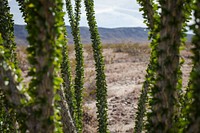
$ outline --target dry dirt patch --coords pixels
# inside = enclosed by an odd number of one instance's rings
[[[108,119],[108,126],[111,133],[132,133],[134,128],[135,114],[137,107],[137,103],[144,78],[146,72],[145,71],[148,64],[150,54],[150,50],[147,44],[119,44],[115,45],[103,45],[103,54],[105,58],[106,68],[106,77],[108,88]],[[97,131],[96,109],[95,102],[95,73],[94,63],[91,46],[85,44],[84,53],[85,65],[84,104],[84,133],[96,133]],[[186,60],[182,67],[183,73],[183,83],[184,87],[187,86],[188,77],[191,70],[191,62],[190,58],[191,54],[189,49],[181,51],[182,58]],[[18,47],[17,52],[20,66],[23,72],[26,84],[30,79],[26,76],[28,68],[28,63],[26,59],[26,53],[24,47]],[[74,69],[76,64],[74,55],[73,46],[69,46],[69,52],[72,70],[73,75],[75,74]]]
[[[133,133],[134,124],[137,105],[138,100],[146,72],[146,69],[149,61],[150,51],[148,45],[142,45],[134,44],[126,45],[120,44],[118,45],[104,46],[104,52],[103,52],[105,59],[106,67],[106,71],[108,90],[108,118],[109,116],[108,125],[109,129],[111,133]],[[84,112],[89,116],[91,116],[90,120],[92,121],[89,124],[85,123],[85,127],[84,132],[87,133],[96,133],[97,131],[96,113],[95,100],[89,100],[84,103],[84,106],[88,109]],[[185,61],[182,68],[183,72],[183,86],[186,88],[189,74],[191,70],[191,62],[190,58],[191,54],[188,48],[180,53],[182,57]],[[86,56],[86,80],[87,78],[87,71],[93,71],[93,74],[95,74],[94,69],[94,65],[92,59],[91,51],[91,47],[89,50],[85,50]],[[94,79],[95,75],[92,76],[93,86],[94,84]],[[86,82],[87,85],[87,79]]]

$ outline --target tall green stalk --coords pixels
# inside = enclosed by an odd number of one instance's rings
[[[148,96],[147,96],[151,91],[152,88],[155,83],[155,79],[157,64],[157,50],[158,40],[159,18],[157,11],[158,9],[158,5],[154,3],[150,0],[138,0],[138,2],[141,6],[141,9],[139,10],[143,11],[143,16],[145,19],[144,23],[145,22],[149,29],[150,30],[149,39],[152,39],[151,44],[151,50],[150,61],[149,63],[146,71],[147,73],[145,77],[145,81],[143,84],[143,85],[140,97],[138,102],[138,106],[136,114],[137,114],[136,116],[134,132],[137,133],[141,133],[143,129],[144,123],[144,119],[146,112],[146,107],[148,99]]]
[[[63,29],[63,18],[64,14],[62,11],[62,7],[63,5],[62,0],[41,0],[37,1],[31,0],[26,3],[27,9],[26,7],[26,12],[28,12],[28,16],[26,18],[27,25],[27,29],[29,34],[28,39],[30,46],[28,49],[29,56],[28,57],[31,67],[29,74],[32,78],[29,87],[28,91],[31,98],[30,102],[31,110],[32,114],[29,119],[32,119],[30,124],[28,124],[30,132],[46,132],[51,133],[55,131],[57,132],[61,131],[58,124],[54,122],[60,117],[54,117],[58,115],[55,109],[55,101],[57,101],[59,96],[57,96],[57,90],[60,89],[60,85],[62,80],[58,77],[60,65],[62,61],[62,47],[64,43],[64,34],[62,33]]]
[[[199,99],[200,91],[199,85],[200,77],[200,57],[199,53],[200,49],[200,11],[199,6],[200,8],[200,0],[197,0],[195,1],[194,2],[193,8],[194,12],[194,23],[191,27],[192,31],[193,29],[194,35],[192,41],[193,48],[192,49],[193,54],[192,59],[194,65],[193,66],[192,72],[190,74],[190,82],[188,90],[187,95],[190,100],[187,105],[186,108],[187,118],[187,124],[185,129],[183,131],[189,133],[200,132],[200,106],[199,108],[200,98]]]
[[[144,11],[143,15],[146,20],[143,22],[147,23],[147,25],[150,30],[149,38],[153,39],[152,40],[151,45],[152,50],[151,53],[150,62],[147,69],[147,73],[140,98],[139,100],[137,113],[135,125],[135,132],[138,133],[142,132],[143,123],[145,123],[146,122],[146,131],[150,131],[147,129],[151,128],[148,123],[149,122],[144,121],[143,119],[146,110],[146,106],[150,106],[153,101],[152,97],[154,93],[153,90],[155,84],[156,74],[158,67],[158,57],[159,55],[158,50],[158,46],[160,38],[159,31],[160,33],[161,26],[160,22],[159,22],[161,18],[160,14],[156,13],[158,12],[158,5],[153,2],[155,1],[149,0],[138,0],[139,4],[143,7],[140,10]],[[174,107],[175,105],[176,110],[174,113],[174,122],[173,126],[176,127],[176,130],[181,127],[181,122],[179,122],[179,118],[180,117],[184,116],[180,113],[180,110],[184,107],[182,107],[184,102],[183,102],[182,81],[182,73],[180,69],[183,62],[181,60],[178,68],[177,71],[177,87],[176,85],[177,93],[177,97]],[[186,35],[185,33],[188,20],[190,19],[191,13],[190,5],[191,1],[189,0],[184,0],[182,4],[182,15],[182,27],[180,35],[181,37],[181,43],[184,44]],[[147,118],[150,119],[152,113],[148,111],[151,109],[147,109]],[[180,118],[181,119],[183,120],[185,118]]]
[[[75,117],[74,111],[76,108],[75,96],[74,91],[72,80],[70,64],[68,53],[68,43],[65,34],[63,49],[62,51],[63,59],[61,66],[61,70],[63,82],[63,93],[64,93],[63,95],[61,90],[59,93],[61,94],[59,94],[61,98],[60,104],[61,106],[61,112],[63,123],[63,132],[66,133],[72,133],[76,132],[76,129],[74,129],[74,125],[76,121],[75,122],[76,115]],[[67,34],[67,32],[65,26],[64,27],[63,33],[66,34]],[[65,105],[66,104],[68,105]]]
[[[68,110],[73,110],[68,108],[74,108],[75,104],[73,99],[74,97],[74,93],[71,76],[71,72],[70,63],[68,55],[68,44],[66,36],[67,36],[67,33],[64,21],[64,17],[61,22],[62,22],[63,28],[62,27],[62,32],[64,36],[63,40],[62,40],[64,45],[62,47],[62,53],[63,59],[62,57],[61,71],[63,82],[63,90],[59,90],[57,94],[59,95],[61,99],[58,101],[58,105],[61,109],[60,110],[61,119],[63,127],[63,132],[66,133],[70,132],[71,133],[76,133],[76,130],[74,126],[74,122],[72,118],[72,114],[68,112],[70,111]],[[26,20],[28,16],[28,12],[26,10],[26,2],[28,1],[21,0],[17,0],[18,3],[20,7],[21,12],[22,12],[26,22],[27,22]],[[63,96],[63,91],[66,93],[64,94],[69,96],[68,97]],[[72,101],[70,104],[69,101]],[[65,102],[68,101],[67,103]],[[66,99],[67,98],[69,99]]]
[[[9,49],[10,53],[10,58],[15,64],[16,60],[16,45],[14,41],[14,23],[12,19],[13,15],[10,12],[10,7],[8,5],[8,1],[6,0],[0,0],[0,19],[1,17],[0,22],[0,33],[2,33],[2,39],[4,40],[2,45],[6,48]]]
[[[66,0],[66,7],[72,32],[75,48],[76,71],[74,88],[76,104],[76,110],[73,109],[70,107],[71,114],[74,116],[74,120],[76,121],[76,125],[78,132],[82,133],[83,122],[82,124],[83,119],[82,100],[82,96],[84,76],[84,63],[83,50],[83,46],[81,43],[80,29],[79,24],[80,20],[81,8],[81,0],[75,0],[75,12],[73,12],[72,3],[71,5],[71,0]],[[72,97],[73,96],[65,95],[68,97]],[[75,112],[75,114],[74,115],[74,110]],[[78,118],[75,118],[76,117]]]
[[[100,38],[98,30],[97,23],[95,17],[94,5],[94,1],[92,0],[84,0],[84,2],[86,10],[86,14],[88,22],[89,28],[91,35],[92,44],[94,57],[96,70],[97,74],[96,75],[96,84],[97,88],[96,92],[96,96],[97,104],[96,102],[97,110],[98,128],[98,132],[101,133],[108,133],[108,124],[107,119],[108,121],[107,108],[108,110],[107,101],[107,88],[105,72],[105,66],[104,59],[102,53],[102,47]]]
[[[0,46],[2,46],[6,49],[9,50],[9,54],[6,56],[9,60],[17,65],[16,56],[16,45],[14,41],[14,23],[12,19],[13,15],[10,12],[10,8],[8,5],[8,1],[6,0],[0,0],[0,31],[2,39],[3,40]],[[14,110],[10,108],[3,92],[0,89],[0,102],[1,106],[0,111],[0,122],[1,120],[0,127],[0,132],[14,132],[16,124],[16,118]]]
[[[148,115],[148,129],[147,127],[148,132],[175,132],[176,129],[173,129],[175,114],[176,110],[175,106],[178,98],[178,93],[177,88],[179,65],[179,48],[181,44],[181,37],[182,25],[184,20],[183,15],[184,17],[183,10],[183,1],[163,0],[159,2],[161,9],[161,23],[160,30],[159,35],[160,33],[160,38],[158,46],[158,62],[157,75],[155,85],[152,89],[152,100],[150,101],[151,111]]]
[[[20,71],[13,62],[9,59],[10,55],[10,51],[4,47],[0,45],[0,92],[4,94],[3,95],[4,101],[6,101],[6,106],[1,106],[1,109],[6,109],[6,115],[2,117],[10,116],[9,117],[10,122],[6,121],[1,121],[1,125],[2,124],[10,124],[9,127],[5,128],[6,125],[5,125],[3,130],[1,127],[1,131],[4,132],[16,132],[16,128],[17,127],[13,128],[14,123],[18,122],[18,126],[20,131],[25,132],[25,131],[27,128],[26,123],[25,125],[25,120],[27,117],[29,108],[26,108],[27,110],[24,109],[24,104],[28,102],[27,101],[26,96],[20,91],[22,91],[22,87],[21,83],[22,79],[21,80],[21,75]],[[15,118],[15,114],[16,112],[16,118],[18,119],[12,119],[14,118]],[[14,113],[14,114],[10,115],[10,113]],[[7,128],[12,127],[10,131],[10,129]],[[9,122],[7,123],[2,123],[3,122]],[[8,131],[4,131],[7,130],[8,129]]]
[[[6,98],[5,95],[5,94],[1,89],[0,91],[0,132],[11,132],[15,133],[16,131],[16,126],[15,128],[16,120],[15,111],[13,110],[9,104],[9,103]],[[2,47],[1,45],[3,44],[3,40],[1,36],[1,33],[0,35],[0,47]],[[0,80],[4,80],[2,79],[0,78]]]
[[[185,112],[185,108],[190,101],[191,101],[187,96],[187,87],[185,91],[182,85],[182,75],[181,68],[184,62],[184,59],[182,58],[180,58],[180,64],[178,72],[178,82],[177,86],[178,96],[178,100],[176,104],[176,115],[174,119],[175,123],[174,124],[174,128],[176,128],[176,132],[183,132],[183,130],[185,127],[185,125],[187,120],[186,116],[187,118],[188,113]],[[188,22],[191,20],[192,14],[192,8],[193,0],[184,0],[183,9],[183,21],[182,25],[181,40],[182,46],[180,47],[185,47],[186,42],[186,38],[187,34],[186,33],[188,30],[185,28],[188,26]],[[181,48],[180,49],[181,51]]]

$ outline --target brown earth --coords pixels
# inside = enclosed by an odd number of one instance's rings
[[[104,46],[104,51],[103,53],[105,58],[106,68],[106,73],[107,79],[106,77],[108,88],[108,118],[109,118],[108,122],[108,126],[111,133],[133,133],[136,109],[137,109],[137,102],[140,95],[140,91],[142,87],[142,83],[143,83],[150,55],[150,50],[147,44],[140,45],[136,44],[131,44],[127,45],[118,45]],[[88,99],[84,102],[85,112],[85,124],[84,133],[97,133],[97,128],[95,100]],[[85,79],[85,88],[87,93],[89,87],[89,92],[95,89],[95,82],[94,77],[95,79],[94,64],[93,59],[91,54],[92,52],[91,48],[86,47],[85,52],[85,66],[86,70]],[[182,67],[183,73],[183,86],[185,87],[187,84],[188,77],[191,70],[191,62],[189,58],[191,54],[188,49],[181,52],[182,58],[186,60]],[[94,99],[94,94],[87,94],[88,95]]]
[[[106,77],[108,89],[108,119],[108,126],[111,133],[133,133],[134,124],[135,118],[135,114],[137,107],[137,102],[140,95],[140,91],[144,80],[145,73],[148,63],[150,54],[150,50],[147,44],[121,44],[117,45],[107,45],[103,46],[104,49],[103,54],[105,58],[106,68]],[[84,103],[84,133],[97,133],[97,127],[95,99],[95,71],[92,50],[90,46],[86,45],[84,51],[85,62],[85,66]],[[181,51],[182,58],[186,59],[182,67],[183,73],[183,83],[184,87],[187,86],[187,82],[189,74],[191,70],[191,63],[190,58],[191,54],[188,49]],[[72,45],[69,49],[71,65],[73,69],[73,73],[74,75],[75,60],[74,55],[73,48]],[[24,65],[22,67],[26,72],[26,66]],[[22,60],[22,63],[26,62]]]

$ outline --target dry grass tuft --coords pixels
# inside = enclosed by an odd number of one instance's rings
[[[140,54],[148,54],[150,53],[150,49],[148,44],[144,44],[134,43],[135,44],[129,43],[131,44],[118,44],[104,45],[104,48],[110,48],[114,49],[114,52],[118,52],[127,53],[133,56]]]

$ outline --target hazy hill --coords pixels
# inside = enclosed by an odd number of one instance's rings
[[[148,31],[146,28],[136,27],[131,27],[129,28],[99,28],[99,31],[101,39],[102,39],[102,43],[106,44],[113,43],[131,43],[129,42],[138,43],[136,42],[141,43],[148,42]],[[27,45],[28,43],[26,39],[27,35],[27,32],[25,28],[25,25],[16,25],[14,26],[15,34],[15,38],[18,45]],[[81,31],[82,43],[84,44],[88,44],[92,41],[90,41],[90,36],[89,29],[86,27],[81,27]],[[67,28],[68,36],[69,40],[69,44],[73,44],[73,39],[71,33],[71,29],[68,25]],[[190,40],[191,39],[191,35],[188,35],[188,39]]]

